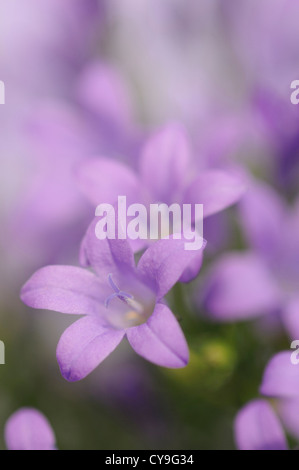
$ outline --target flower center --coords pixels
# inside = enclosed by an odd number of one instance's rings
[[[105,307],[108,308],[110,303],[112,300],[117,298],[124,303],[129,306],[130,310],[127,315],[134,316],[137,314],[143,314],[144,310],[142,305],[137,301],[135,300],[133,295],[124,291],[120,290],[118,286],[115,283],[112,278],[112,274],[108,274],[108,281],[110,285],[114,292],[109,296],[108,297],[105,302]]]

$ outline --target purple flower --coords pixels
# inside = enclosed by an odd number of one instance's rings
[[[9,418],[5,426],[5,439],[8,450],[56,450],[56,441],[54,433],[48,421],[44,415],[37,410],[32,408],[21,408]]]
[[[240,449],[261,450],[270,449],[279,450],[287,448],[286,440],[284,436],[284,432],[280,420],[281,420],[285,427],[295,438],[299,439],[299,381],[298,366],[292,363],[291,359],[293,354],[297,356],[297,351],[282,351],[271,358],[265,369],[260,389],[260,393],[264,396],[271,399],[275,407],[275,411],[269,403],[265,400],[255,400],[248,404],[239,412],[235,421],[235,433],[237,445]]]
[[[236,417],[234,426],[235,432],[235,439],[239,450],[287,450],[288,447],[282,426],[274,411],[270,405],[266,400],[254,400],[241,409]]]
[[[27,127],[28,134],[40,154],[49,157],[58,154],[59,158],[71,160],[74,165],[77,160],[96,154],[108,154],[108,156],[119,156],[132,151],[133,144],[137,138],[137,131],[133,116],[133,112],[128,85],[121,73],[117,68],[98,59],[90,62],[78,72],[73,82],[70,99],[66,102],[60,99],[44,100],[35,108]]]
[[[269,153],[271,157],[271,163],[270,172],[275,172],[275,176],[278,184],[282,185],[284,190],[288,193],[297,189],[299,165],[298,150],[299,146],[298,129],[298,106],[290,105],[289,99],[285,95],[285,89],[283,97],[279,97],[272,93],[267,89],[263,89],[256,92],[253,101],[256,108],[256,119],[262,118],[265,130],[268,134],[267,138],[270,145]],[[287,88],[291,94],[290,83]]]
[[[299,325],[296,313],[298,309],[299,241],[298,237],[299,219],[299,202],[295,203],[294,208],[288,208],[272,188],[262,184],[254,184],[240,203],[240,213],[245,235],[250,243],[251,249],[245,252],[227,253],[213,265],[207,280],[203,296],[203,300],[210,314],[220,320],[232,320],[245,319],[276,311],[281,312],[283,321],[292,335],[299,333]]]
[[[260,391],[265,396],[279,398],[299,398],[299,373],[298,367],[291,362],[291,358],[292,350],[288,351],[283,351],[277,354],[270,360],[265,369]]]
[[[79,109],[78,100],[74,105],[75,84],[90,59],[100,36],[104,17],[103,2],[96,0],[46,0],[42,2],[29,0],[21,6],[17,0],[0,2],[0,42],[7,45],[0,58],[1,78],[5,83],[10,99],[6,106],[1,106],[0,119],[2,134],[0,148],[3,178],[1,185],[4,191],[5,208],[2,203],[2,217],[5,216],[5,229],[2,233],[0,243],[6,246],[6,277],[11,284],[19,284],[14,263],[18,263],[18,273],[30,272],[37,267],[53,261],[61,251],[70,256],[82,237],[81,224],[90,220],[87,205],[76,189],[72,176],[72,167],[74,163],[65,147],[61,148],[60,144],[73,142],[73,148],[81,149],[85,126],[82,119],[71,118],[70,109]],[[36,118],[35,123],[28,127],[27,122],[32,113]],[[32,140],[40,144],[44,136],[45,146],[32,145]],[[54,128],[58,132],[52,136],[50,131]],[[21,217],[16,224],[16,213]],[[42,124],[41,117],[49,120]],[[61,106],[56,107],[59,96]],[[73,238],[72,243],[69,234],[71,229]],[[20,225],[22,225],[22,237],[20,237]],[[69,132],[68,123],[74,133]],[[28,134],[33,135],[31,142]],[[49,125],[48,134],[45,129]],[[85,156],[86,144],[83,152]]]
[[[97,205],[102,202],[114,204],[119,195],[126,195],[130,202],[163,202],[167,204],[175,203],[204,204],[204,217],[212,215],[224,209],[238,201],[243,194],[245,189],[243,180],[235,174],[218,170],[206,170],[198,173],[191,158],[191,151],[185,131],[180,125],[170,124],[150,137],[144,146],[140,157],[137,174],[128,167],[104,158],[97,158],[84,161],[78,170],[78,180],[81,188],[93,204]],[[113,177],[113,186],[109,183]]]
[[[275,399],[277,411],[287,430],[299,441],[299,384],[298,363],[297,365],[298,355],[297,350],[289,351],[282,351],[271,358],[265,369],[262,382],[260,389],[261,394],[272,399]],[[292,356],[296,357],[296,364],[292,363]]]
[[[177,124],[170,124],[150,137],[144,146],[138,164],[138,174],[127,166],[115,161],[105,158],[96,158],[85,161],[78,167],[78,183],[83,192],[93,204],[106,203],[114,204],[119,196],[126,196],[129,204],[142,203],[147,207],[152,203],[181,204],[203,204],[204,218],[215,214],[239,200],[245,189],[243,179],[232,172],[216,170],[206,170],[198,173],[191,157],[191,151],[184,128]],[[187,283],[197,275],[200,264],[195,259],[194,263],[180,280]],[[141,247],[139,242],[133,244],[134,251],[138,251]]]
[[[188,349],[185,338],[175,317],[162,299],[176,282],[190,263],[198,256],[198,252],[184,250],[184,240],[162,239],[154,244],[143,254],[136,267],[132,250],[127,240],[98,240],[95,235],[96,219],[90,226],[82,243],[80,258],[82,266],[93,268],[94,273],[82,268],[69,266],[47,266],[36,272],[22,288],[21,295],[23,302],[34,308],[47,309],[70,314],[85,315],[64,331],[57,348],[57,358],[63,377],[70,381],[76,381],[84,378],[91,372],[112,352],[125,336],[133,348],[137,353],[153,363],[170,368],[184,367],[188,362]]]
[[[126,88],[120,76],[114,68],[100,62],[94,62],[85,67],[73,86],[73,96],[69,102],[52,99],[35,106],[32,115],[24,129],[30,160],[29,170],[22,185],[21,197],[17,197],[10,211],[3,238],[5,243],[9,243],[12,248],[10,258],[14,257],[27,268],[26,275],[34,269],[44,264],[56,262],[62,256],[66,260],[74,256],[87,225],[93,216],[92,209],[78,189],[74,175],[74,170],[79,161],[87,156],[104,152],[108,155],[122,154],[132,152],[132,142],[135,138]],[[22,226],[22,237],[20,237],[20,226]],[[14,161],[14,166],[21,166]]]

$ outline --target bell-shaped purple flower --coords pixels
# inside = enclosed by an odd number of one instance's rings
[[[64,266],[47,266],[36,272],[22,288],[21,295],[23,302],[34,308],[53,310],[69,314],[85,315],[64,332],[59,342],[57,350],[57,358],[63,376],[70,381],[76,381],[84,378],[113,351],[125,336],[133,348],[137,353],[153,363],[170,368],[184,367],[188,362],[188,347],[181,329],[175,317],[162,299],[179,279],[185,270],[198,256],[198,252],[184,250],[184,239],[162,239],[150,246],[140,259],[136,268],[132,250],[127,240],[97,240],[95,233],[96,219],[90,226],[82,243],[80,257],[81,263],[95,272],[80,267]]]

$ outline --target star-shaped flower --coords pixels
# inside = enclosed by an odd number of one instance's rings
[[[53,310],[69,314],[85,315],[64,331],[57,348],[57,358],[63,376],[69,381],[76,381],[84,378],[113,351],[125,336],[133,348],[137,353],[153,363],[170,368],[178,368],[186,366],[189,354],[187,344],[181,329],[175,317],[162,299],[177,281],[187,267],[198,255],[198,251],[189,251],[184,249],[184,239],[161,239],[147,249],[136,266],[132,250],[127,240],[97,240],[95,233],[96,219],[90,226],[82,243],[80,258],[83,265],[92,268],[94,272],[80,267],[64,266],[47,266],[37,271],[22,288],[21,295],[23,302],[34,308]]]

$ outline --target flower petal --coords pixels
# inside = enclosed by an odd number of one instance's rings
[[[144,324],[127,330],[127,337],[133,349],[140,355],[146,359],[158,365],[170,368],[181,368],[187,365],[189,358],[188,346],[179,324],[173,314],[166,305],[161,304],[157,304],[153,313],[149,319]]]
[[[36,147],[43,159],[50,159],[48,167],[48,174],[51,169],[58,180],[61,174],[55,174],[55,170],[59,164],[60,171],[66,167],[69,169],[68,176],[72,178],[72,167],[76,161],[80,161],[83,156],[93,154],[97,147],[95,137],[87,125],[85,120],[80,116],[76,109],[59,101],[52,100],[44,103],[35,108],[34,112],[27,125],[27,131],[29,136],[32,140],[32,144]]]
[[[118,196],[127,196],[127,205],[142,202],[142,193],[141,186],[134,172],[127,166],[115,160],[101,157],[102,158],[91,158],[80,163],[76,169],[76,177],[79,187],[85,196],[89,199],[91,203],[97,206],[102,203],[107,204],[117,204]]]
[[[179,279],[179,282],[184,283],[188,283],[195,279],[197,276],[201,268],[203,261],[203,252],[202,250],[198,250],[196,255],[195,256],[188,265]]]
[[[203,300],[210,315],[218,320],[229,321],[246,319],[268,313],[279,306],[280,300],[280,291],[268,269],[259,258],[252,253],[231,253],[224,256],[212,267],[203,292]]]
[[[255,400],[246,405],[238,414],[235,421],[235,438],[239,450],[287,450],[287,444],[283,429],[271,406],[264,400]]]
[[[278,407],[278,412],[281,419],[286,429],[299,441],[299,412],[298,414],[299,406],[299,396],[295,398],[285,399],[279,400]]]
[[[291,351],[284,351],[277,354],[269,361],[265,370],[260,391],[265,396],[282,398],[299,397],[299,365],[294,365],[291,361],[293,351],[296,355],[296,350]]]
[[[51,310],[69,314],[97,314],[107,294],[107,289],[94,274],[82,268],[69,266],[48,266],[36,271],[23,287],[21,291],[21,300],[27,305],[34,308]]]
[[[294,298],[288,302],[282,314],[282,317],[283,323],[289,333],[290,337],[294,340],[299,339],[299,297]]]
[[[146,144],[143,151],[140,162],[140,171],[142,180],[144,184],[149,190],[155,202],[162,202],[167,203],[180,202],[181,192],[184,187],[190,160],[190,151],[187,138],[184,129],[180,126],[172,123],[151,137]]]
[[[35,409],[31,408],[21,408],[9,418],[5,426],[5,439],[8,450],[55,450],[55,435],[48,421],[42,413]]]
[[[71,325],[62,335],[57,347],[57,358],[60,368],[62,374],[65,379],[71,382],[77,381],[83,379],[95,369],[117,346],[121,341],[124,335],[124,330],[119,330],[103,325],[101,319],[93,316],[85,316]]]
[[[131,105],[129,101],[129,95],[124,82],[119,72],[106,64],[99,62],[94,62],[85,68],[80,78],[77,88],[77,95],[81,103],[89,109],[94,112],[109,125],[123,130],[127,129],[132,120],[132,114]]]
[[[241,220],[244,227],[245,233],[252,247],[258,250],[262,255],[268,257],[273,263],[273,259],[281,256],[281,249],[284,238],[281,233],[285,218],[285,208],[280,198],[273,189],[264,184],[251,184],[250,188],[240,203],[240,210]]]
[[[87,267],[91,267],[96,271],[98,275],[107,279],[108,273],[115,274],[121,272],[131,272],[135,270],[135,264],[134,255],[129,242],[125,239],[113,239],[107,238],[103,240],[98,239],[96,235],[96,226],[99,219],[95,218],[90,225],[81,244],[80,253],[80,265]],[[115,211],[115,216],[117,219],[117,211]]]
[[[169,236],[169,239],[161,239],[151,245],[146,251],[140,259],[137,267],[137,271],[156,293],[157,299],[160,300],[173,286],[181,277],[185,281],[190,279],[191,272],[193,278],[197,275],[201,265],[201,257],[207,241],[202,240],[203,246],[198,250],[185,250],[186,239],[182,238],[179,240]],[[190,274],[187,271],[190,266]],[[196,273],[193,269],[197,268]]]
[[[206,170],[201,173],[191,184],[187,189],[184,196],[184,202],[190,204],[203,204],[204,218],[223,210],[236,203],[243,195],[246,189],[243,179],[239,176],[235,174],[217,170]]]

